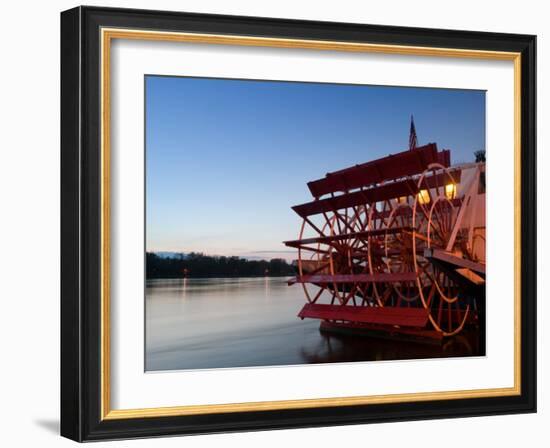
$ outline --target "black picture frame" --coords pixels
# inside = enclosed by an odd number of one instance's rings
[[[536,412],[536,62],[536,36],[526,35],[291,20],[93,7],[78,7],[61,13],[61,435],[79,441],[306,427]],[[382,44],[511,52],[521,53],[521,311],[521,394],[511,396],[311,408],[141,418],[101,419],[101,210],[100,31],[101,27],[193,32],[215,34]]]

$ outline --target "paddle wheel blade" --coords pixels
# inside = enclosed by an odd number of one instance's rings
[[[372,161],[327,174],[323,179],[308,182],[308,187],[313,197],[320,197],[329,193],[348,191],[353,189],[381,183],[386,180],[395,179],[416,174],[427,168],[430,164],[438,162],[442,159],[450,162],[450,158],[446,156],[441,156],[435,143],[430,144]]]
[[[428,312],[422,308],[411,308],[413,309],[390,307],[366,307],[312,304],[306,304],[299,313],[298,317],[303,318],[311,318],[327,320],[345,321],[356,323],[363,323],[383,325],[395,325],[407,327],[425,327],[428,322]]]

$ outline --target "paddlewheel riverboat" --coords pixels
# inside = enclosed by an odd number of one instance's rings
[[[438,150],[434,142],[379,159],[333,172],[307,183],[313,201],[291,207],[302,220],[298,239],[285,242],[286,246],[297,249],[297,276],[288,283],[302,285],[307,302],[298,314],[300,318],[320,318],[322,330],[372,332],[403,336],[440,339],[456,335],[468,327],[479,325],[485,293],[485,162],[451,165],[451,150]]]

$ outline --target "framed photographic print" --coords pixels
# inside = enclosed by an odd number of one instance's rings
[[[536,411],[536,315],[535,36],[88,7],[80,7],[61,13],[62,325],[61,434],[78,441],[532,412]]]

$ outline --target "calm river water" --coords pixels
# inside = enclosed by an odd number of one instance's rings
[[[411,343],[370,338],[338,335],[328,335],[319,331],[319,321],[310,319],[300,320],[296,316],[305,302],[301,287],[297,285],[287,287],[286,278],[274,277],[257,278],[225,278],[149,280],[146,287],[146,370],[196,369],[285,365],[315,363],[383,360],[478,355],[476,344],[467,337],[460,337],[442,346],[422,343]]]

